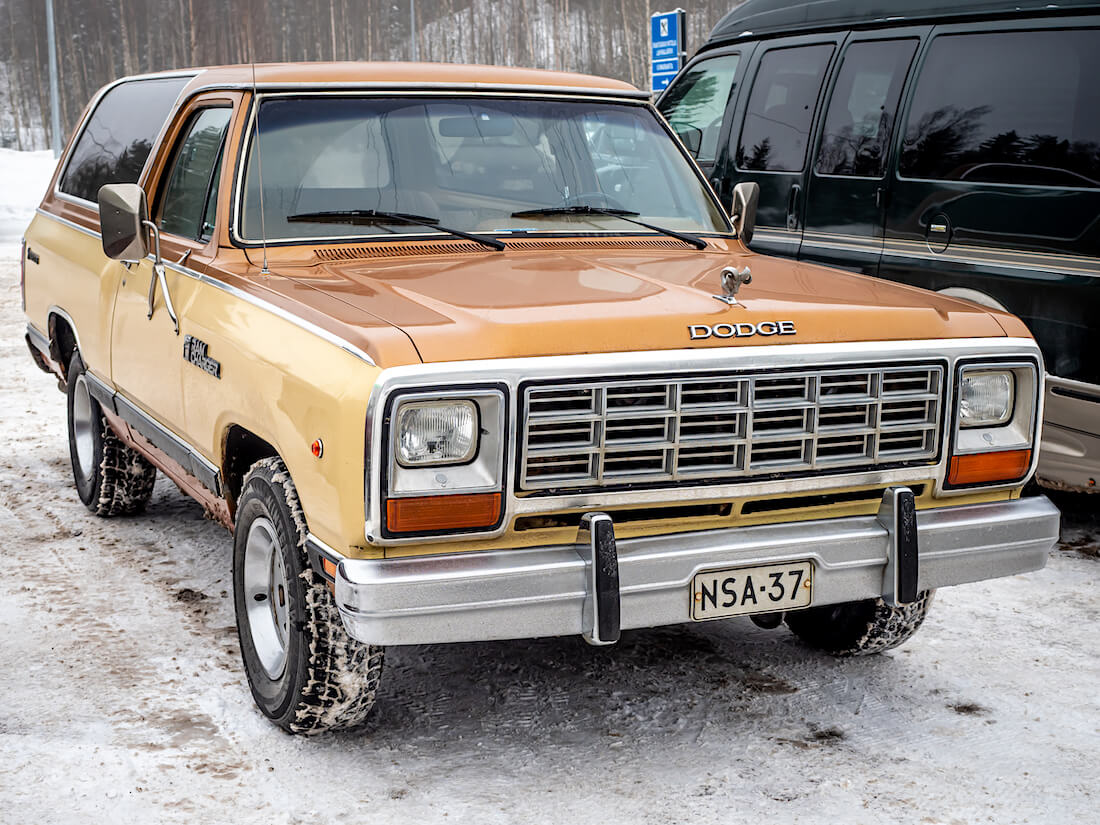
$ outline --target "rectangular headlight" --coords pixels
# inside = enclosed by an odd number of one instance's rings
[[[959,423],[962,428],[988,427],[1002,425],[1011,420],[1014,406],[1015,387],[1013,372],[1006,370],[972,370],[963,373],[959,390]]]
[[[396,415],[396,457],[399,464],[405,467],[439,466],[463,464],[473,459],[478,450],[479,426],[477,405],[468,400],[407,402],[399,406]]]

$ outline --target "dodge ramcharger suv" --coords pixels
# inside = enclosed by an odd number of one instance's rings
[[[371,711],[387,646],[579,634],[595,645],[613,644],[624,630],[748,615],[762,626],[786,625],[809,646],[841,655],[874,653],[904,642],[922,623],[935,588],[1040,569],[1058,533],[1058,511],[1044,498],[1019,495],[1035,468],[1044,374],[1040,351],[1022,323],[1006,312],[896,284],[748,251],[758,193],[754,184],[739,186],[725,208],[645,94],[624,83],[579,75],[484,67],[354,63],[223,67],[126,78],[101,90],[82,117],[25,237],[23,290],[30,354],[67,392],[70,453],[78,497],[101,517],[134,514],[146,506],[158,469],[232,532],[235,605],[244,669],[259,709],[294,733],[356,725]]]

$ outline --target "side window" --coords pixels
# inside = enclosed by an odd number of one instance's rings
[[[921,72],[908,117],[899,173],[912,178],[1100,188],[1100,30],[1012,32],[938,37],[932,44]]]
[[[824,44],[771,50],[764,55],[754,82],[736,155],[738,167],[745,170],[798,172],[803,169],[813,113],[833,46]]]
[[[906,40],[859,42],[852,45],[845,53],[826,116],[816,168],[819,174],[871,177],[882,177],[890,142],[899,96],[918,41]]]
[[[161,201],[160,227],[162,231],[192,239],[208,239],[213,231],[213,221],[217,195],[217,179],[225,134],[232,110],[226,107],[203,109],[191,117],[175,155],[171,173]]]
[[[689,69],[669,90],[661,100],[660,110],[694,157],[701,162],[714,162],[716,155],[720,129],[727,104],[735,84],[740,54],[729,54],[702,61]]]
[[[153,144],[179,94],[191,78],[182,77],[125,82],[111,89],[100,101],[75,145],[59,185],[60,192],[97,203],[99,187],[111,183],[137,183]]]

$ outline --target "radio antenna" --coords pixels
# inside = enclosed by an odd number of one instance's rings
[[[258,90],[256,80],[255,63],[251,62],[251,67],[253,94],[253,104],[255,108],[254,123],[254,138],[258,164],[260,211],[261,236],[263,260],[261,274],[265,276],[269,274],[266,239],[263,169],[262,162],[262,155],[260,135],[260,109],[258,97]]]

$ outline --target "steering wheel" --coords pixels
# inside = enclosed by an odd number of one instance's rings
[[[585,192],[567,198],[562,202],[566,207],[579,206],[591,206],[595,208],[626,209],[622,203],[603,192]]]

